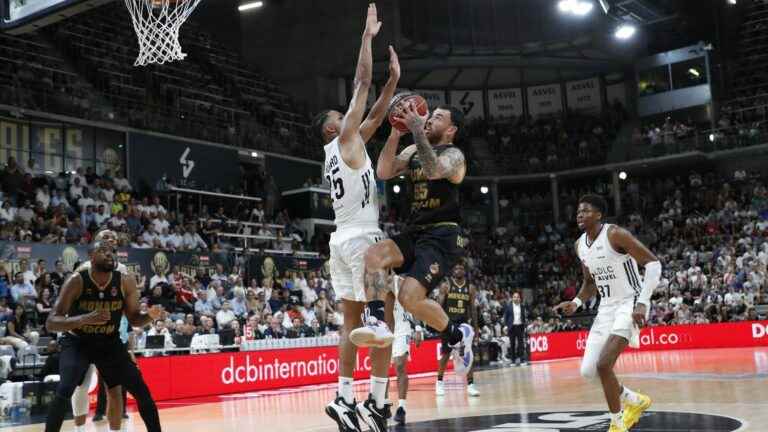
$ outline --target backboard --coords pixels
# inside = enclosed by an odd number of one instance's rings
[[[114,0],[0,0],[0,30],[13,34],[22,34],[53,23],[112,1]]]

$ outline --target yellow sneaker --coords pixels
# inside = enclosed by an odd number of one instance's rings
[[[624,413],[624,423],[627,430],[633,427],[639,420],[644,412],[651,406],[652,402],[651,398],[646,395],[639,394],[640,400],[639,404],[632,404],[625,400]]]
[[[625,427],[625,423],[621,418],[617,421],[611,421],[611,423],[608,432],[628,432],[629,428]]]

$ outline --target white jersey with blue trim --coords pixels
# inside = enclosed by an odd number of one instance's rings
[[[628,254],[619,253],[611,246],[608,236],[608,231],[613,225],[604,223],[596,239],[590,243],[585,232],[579,239],[577,249],[578,256],[583,265],[588,269],[594,280],[601,298],[600,307],[614,305],[638,296],[642,288],[642,280],[639,273],[637,261]]]

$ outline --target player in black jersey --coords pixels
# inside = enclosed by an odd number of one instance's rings
[[[452,321],[456,323],[464,323],[469,324],[474,328],[475,334],[478,334],[478,325],[477,310],[475,301],[476,295],[476,287],[467,281],[464,263],[460,261],[453,267],[453,275],[445,280],[441,285],[438,300]],[[436,384],[436,395],[444,396],[443,376],[452,351],[449,342],[443,338]],[[467,366],[467,394],[474,397],[481,395],[474,384],[472,363],[472,348],[470,344],[464,348],[460,355],[469,357],[464,361]]]
[[[47,329],[52,332],[61,332],[65,334],[60,341],[60,379],[55,398],[50,405],[45,431],[50,432],[60,431],[70,397],[83,378],[90,364],[94,363],[109,389],[123,385],[136,399],[140,414],[149,432],[161,432],[157,408],[139,371],[119,338],[119,326],[123,313],[132,326],[145,326],[162,315],[162,308],[155,306],[146,314],[141,314],[139,307],[139,295],[134,278],[124,276],[115,269],[115,250],[113,244],[106,242],[94,242],[90,254],[91,268],[72,274],[62,286],[60,295],[46,323]]]
[[[397,297],[403,307],[417,319],[444,334],[451,346],[472,339],[472,329],[450,321],[440,304],[428,298],[428,294],[439,284],[445,274],[463,255],[463,241],[459,225],[460,220],[459,187],[466,175],[466,165],[463,153],[454,144],[463,122],[463,112],[450,106],[437,107],[429,118],[420,116],[411,104],[400,104],[396,119],[406,125],[413,135],[415,143],[407,148],[399,155],[395,156],[402,133],[393,127],[389,138],[378,159],[377,174],[380,179],[387,180],[402,174],[408,174],[411,183],[410,194],[411,209],[408,227],[398,236],[380,242],[368,248],[365,258],[366,271],[374,280],[378,290],[386,290],[387,272],[391,269],[405,278]]]

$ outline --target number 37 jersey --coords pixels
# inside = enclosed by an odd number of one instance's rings
[[[577,250],[580,261],[588,269],[594,280],[601,298],[600,306],[610,306],[638,296],[642,286],[642,281],[639,275],[637,262],[630,255],[617,252],[611,245],[608,236],[608,232],[611,227],[611,224],[604,224],[596,239],[590,244],[585,233],[579,238]]]
[[[377,188],[371,160],[366,151],[364,165],[359,169],[352,169],[343,161],[340,149],[339,139],[337,138],[324,147],[325,153],[324,176],[326,181],[330,186],[330,196],[332,200],[337,230],[354,227],[359,228],[379,228],[379,210],[377,202]]]

